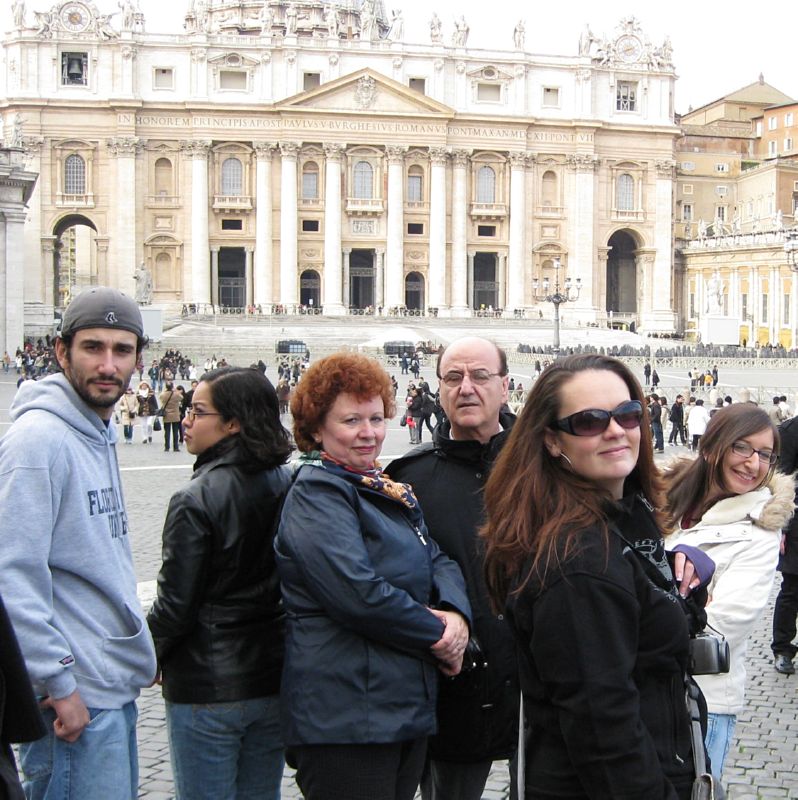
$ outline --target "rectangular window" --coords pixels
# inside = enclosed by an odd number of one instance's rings
[[[774,139],[768,142],[768,156],[773,157],[777,156],[777,143]]]
[[[741,312],[743,321],[747,320],[748,314],[748,297],[747,293],[741,293]]]
[[[777,127],[777,118],[774,116],[772,116],[768,118],[768,130],[775,130]]]
[[[768,295],[763,293],[762,297],[761,312],[761,324],[767,324],[768,320]]]
[[[683,184],[682,189],[683,194],[686,195],[692,195],[693,193],[693,185],[691,184]]]
[[[303,219],[302,222],[302,232],[318,232],[320,229],[320,225],[319,220],[311,219]]]
[[[695,309],[695,293],[691,292],[689,296],[689,304],[690,310],[689,314],[692,319],[696,316]]]
[[[717,163],[715,166],[715,171],[719,173],[729,173],[729,164],[724,162],[722,163]]]
[[[688,222],[692,221],[693,217],[693,203],[685,203],[682,207],[682,219],[684,222]]]
[[[716,186],[715,193],[719,196],[726,196],[728,192],[728,190],[727,186],[723,185],[718,185],[720,186]]]
[[[477,230],[478,236],[483,237],[496,237],[496,226],[488,225],[479,225]]]
[[[84,52],[65,52],[61,54],[61,83],[65,86],[85,86],[88,82],[88,54]]]
[[[319,173],[315,171],[305,170],[302,174],[302,195],[303,199],[318,199],[318,183]]]
[[[418,92],[422,94],[426,94],[426,78],[409,78],[409,88]]]
[[[172,68],[159,68],[155,67],[153,74],[153,89],[174,89],[174,72]]]
[[[784,124],[785,127],[792,127],[794,123],[793,120],[793,113],[791,112],[785,113]]]
[[[560,89],[557,87],[543,87],[543,107],[559,107],[560,103]]]
[[[222,219],[221,224],[222,230],[237,230],[239,231],[243,229],[242,219]]]
[[[422,176],[420,175],[410,174],[407,179],[407,195],[406,200],[409,202],[420,202],[423,200],[422,193]]]
[[[793,149],[793,142],[792,138],[789,138],[789,137],[784,139],[784,149],[785,151],[789,151]]]
[[[407,223],[407,233],[410,235],[423,235],[424,231],[424,225],[421,223]]]
[[[479,83],[477,86],[477,100],[481,102],[501,102],[501,85],[493,83]]]
[[[684,161],[680,163],[680,169],[683,171],[695,171],[695,162],[689,161]]]
[[[308,91],[319,87],[321,83],[321,74],[317,72],[306,72],[303,76],[303,90]]]
[[[621,111],[637,111],[637,83],[628,81],[618,81],[616,91],[616,110]]]
[[[219,73],[219,87],[221,90],[238,91],[247,91],[247,73],[242,71],[232,70],[221,70]]]
[[[715,213],[715,220],[722,222],[726,222],[726,217],[727,207],[723,205],[719,205],[721,206],[716,206]]]
[[[783,294],[783,307],[782,326],[790,326],[790,294]]]
[[[757,137],[761,137],[762,133],[762,124],[761,120],[756,122],[755,131],[756,129],[756,135]]]

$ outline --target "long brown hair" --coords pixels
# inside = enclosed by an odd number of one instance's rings
[[[586,370],[609,371],[619,376],[628,388],[631,399],[639,400],[644,407],[638,463],[627,479],[626,486],[635,485],[655,506],[659,505],[661,490],[653,458],[653,450],[642,389],[628,368],[617,359],[595,354],[565,357],[546,368],[536,382],[485,487],[486,522],[481,532],[486,544],[485,571],[488,588],[496,609],[503,606],[512,583],[525,570],[518,592],[535,573],[544,581],[548,568],[573,551],[579,532],[596,525],[606,533],[606,508],[612,498],[610,493],[592,481],[575,473],[560,459],[552,456],[544,444],[545,432],[553,428],[560,415],[562,387],[577,374]]]
[[[686,468],[677,472],[678,477],[668,482],[666,515],[669,529],[676,529],[685,513],[699,520],[710,506],[722,498],[734,495],[723,482],[722,461],[734,442],[770,429],[774,438],[773,451],[778,455],[780,448],[780,438],[777,428],[765,410],[748,403],[739,403],[718,410],[711,418],[703,435],[700,439],[698,457]],[[756,488],[767,484],[775,471],[777,465],[771,465],[768,471]]]

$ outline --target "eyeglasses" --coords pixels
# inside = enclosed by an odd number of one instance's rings
[[[755,453],[757,454],[760,464],[775,465],[779,457],[774,451],[763,449],[759,451],[746,442],[742,441],[737,441],[732,444],[731,449],[735,454],[748,459]]]
[[[613,418],[622,428],[630,430],[640,426],[642,418],[642,404],[636,400],[631,400],[620,405],[611,411],[600,409],[589,409],[577,412],[555,422],[555,427],[575,436],[593,436],[603,433],[609,426],[610,422]]]
[[[477,369],[466,373],[452,371],[448,372],[441,377],[441,381],[448,387],[453,388],[460,386],[467,374],[471,383],[477,385],[485,385],[493,377],[500,376],[502,373],[492,373],[485,369]]]
[[[222,416],[222,414],[215,412],[196,411],[193,405],[186,406],[186,412],[185,417],[189,420],[193,421],[194,419],[199,418],[211,416]]]

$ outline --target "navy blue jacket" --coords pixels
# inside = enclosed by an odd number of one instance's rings
[[[275,546],[287,620],[285,660],[281,694],[285,745],[402,742],[434,733],[438,670],[429,648],[439,640],[445,627],[425,606],[456,609],[470,621],[470,610],[460,569],[429,539],[425,526],[415,527],[406,508],[381,494],[352,484],[316,465],[302,465],[285,502]]]

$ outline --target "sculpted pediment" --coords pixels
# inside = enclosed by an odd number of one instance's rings
[[[427,116],[454,116],[454,110],[402,84],[377,73],[370,69],[363,69],[289,98],[279,104],[278,110],[297,111],[301,110],[343,113],[376,113]]]

